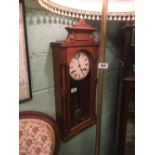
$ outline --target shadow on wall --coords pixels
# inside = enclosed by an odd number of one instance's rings
[[[48,11],[35,9],[33,9],[33,10],[28,8],[26,10],[28,18],[29,16],[28,24],[32,25],[33,24],[39,24],[37,25],[42,24],[60,24],[68,26],[72,26],[74,24],[78,21],[78,19],[74,19],[74,20],[71,18],[59,15],[57,15]]]

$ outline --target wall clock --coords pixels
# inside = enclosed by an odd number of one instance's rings
[[[80,20],[79,22],[71,27],[66,27],[67,32],[68,30],[68,35],[65,41],[59,42],[51,42],[53,57],[54,76],[55,86],[55,93],[56,115],[56,119],[58,124],[61,131],[62,139],[65,141],[69,139],[78,133],[82,131],[88,127],[96,123],[95,104],[96,93],[97,77],[97,71],[98,49],[98,42],[95,42],[93,38],[93,33],[96,29],[91,27],[90,25],[86,24],[84,20]]]
[[[86,53],[86,52],[81,51],[76,53],[75,54],[71,59],[69,66],[69,68],[70,76],[75,80],[81,80],[85,78],[86,78],[87,74],[88,75],[90,68],[90,62],[89,58]]]

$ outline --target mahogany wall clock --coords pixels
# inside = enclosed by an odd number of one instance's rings
[[[61,131],[63,141],[65,141],[69,139],[73,136],[95,123],[96,123],[95,104],[96,93],[97,77],[97,71],[98,49],[98,42],[95,42],[93,38],[93,33],[96,29],[91,27],[90,25],[86,24],[84,20],[80,20],[79,22],[71,27],[66,27],[67,32],[68,30],[68,35],[65,41],[59,42],[55,42],[51,43],[53,55],[54,76],[55,86],[55,96],[56,112],[56,116],[57,122]]]

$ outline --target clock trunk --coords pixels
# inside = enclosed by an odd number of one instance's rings
[[[70,84],[71,90],[75,90],[75,92],[73,91],[71,91],[71,97],[70,101],[71,111],[70,115],[71,113],[71,126],[73,126],[85,120],[90,117],[89,111],[90,95],[90,72],[87,77],[79,81],[76,81],[71,78],[70,80]]]

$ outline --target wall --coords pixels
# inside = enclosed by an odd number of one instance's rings
[[[26,20],[27,28],[28,46],[30,65],[31,76],[32,90],[32,95],[33,99],[24,103],[20,104],[19,108],[21,112],[22,111],[30,110],[35,111],[39,111],[47,114],[55,118],[55,102],[53,74],[52,57],[52,50],[49,43],[58,40],[65,40],[67,33],[63,27],[70,26],[78,20],[64,17],[52,14],[42,9],[33,1],[26,1]],[[105,71],[104,84],[103,107],[101,137],[101,155],[114,155],[115,135],[116,107],[117,109],[117,87],[118,83],[119,63],[119,51],[120,51],[118,42],[119,38],[119,34],[121,23],[117,22],[108,22],[107,31],[107,39],[105,59],[109,64],[109,68]],[[66,143],[62,142],[60,151],[60,155],[95,155],[95,137],[96,127],[97,126],[93,125],[67,142]],[[99,22],[91,22],[91,24],[99,29]],[[99,30],[95,35],[97,41],[98,39]]]

